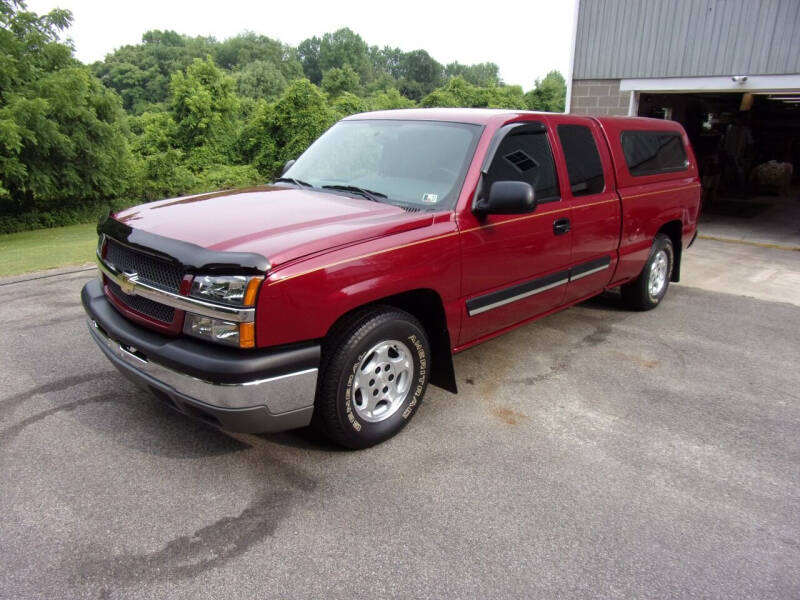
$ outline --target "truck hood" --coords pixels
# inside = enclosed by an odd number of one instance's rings
[[[307,189],[288,188],[280,186],[260,186],[255,188],[213,193],[161,201],[141,205],[116,213],[114,219],[132,228],[191,243],[215,251],[257,253],[268,259],[273,268],[302,257],[371,239],[427,226],[433,222],[431,213],[409,211],[396,206]]]

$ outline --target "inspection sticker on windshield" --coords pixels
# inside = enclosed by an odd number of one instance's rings
[[[432,204],[437,202],[438,200],[438,194],[433,194],[427,193],[422,195],[422,202],[425,203],[430,203]]]

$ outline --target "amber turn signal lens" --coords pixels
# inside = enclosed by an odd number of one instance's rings
[[[248,283],[243,302],[244,306],[254,306],[256,298],[259,287],[263,279],[259,277],[251,278]]]
[[[252,322],[239,323],[239,344],[241,348],[251,348],[255,347],[255,340],[254,323]]]

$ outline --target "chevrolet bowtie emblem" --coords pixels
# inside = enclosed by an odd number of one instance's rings
[[[125,271],[120,274],[119,285],[122,291],[127,295],[133,295],[135,290],[137,279],[138,281],[138,273],[130,271]]]

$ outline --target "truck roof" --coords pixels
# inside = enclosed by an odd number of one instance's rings
[[[356,114],[349,116],[344,120],[363,120],[376,119],[445,121],[486,125],[496,120],[507,120],[514,116],[524,114],[535,114],[530,111],[502,109],[470,108],[417,108],[413,109],[404,109],[377,111]]]
[[[564,114],[534,111],[507,109],[470,108],[413,108],[367,112],[348,116],[343,120],[364,120],[379,119],[402,120],[424,120],[454,122],[487,125],[491,123],[506,122],[518,116],[534,114],[544,116]],[[680,125],[674,122],[660,119],[641,117],[628,117],[580,115],[569,115],[578,117],[594,119],[603,125],[618,130],[623,128],[638,129],[648,129],[681,130]]]

